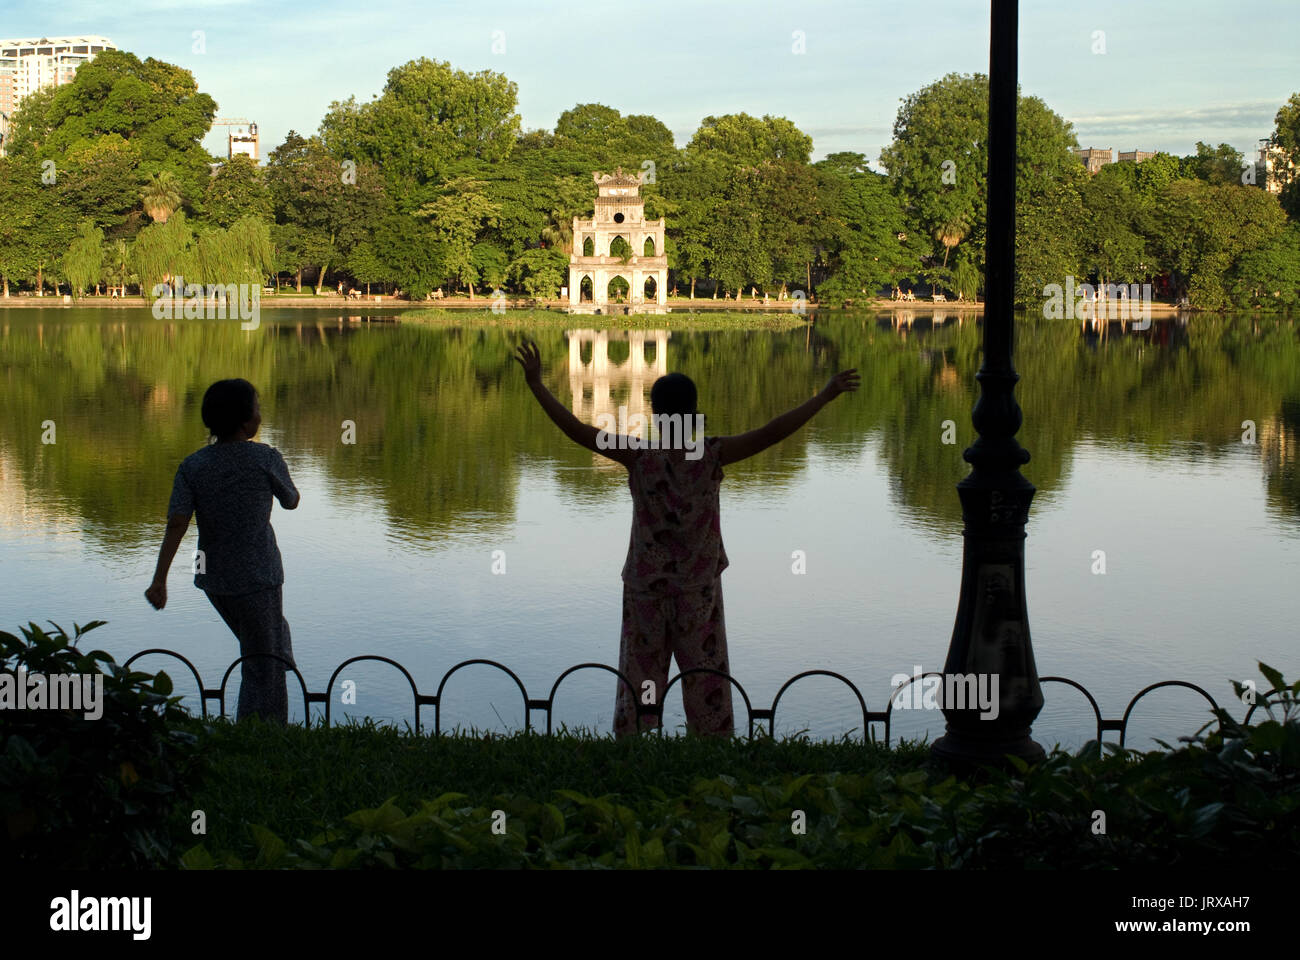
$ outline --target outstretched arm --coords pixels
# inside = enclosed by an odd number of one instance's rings
[[[629,464],[636,451],[628,449],[621,449],[613,445],[607,449],[601,448],[597,442],[601,432],[596,427],[582,422],[556,398],[542,383],[540,378],[541,366],[539,349],[534,341],[528,341],[517,348],[515,356],[523,368],[527,384],[543,409],[554,423],[575,443],[625,465]]]
[[[741,434],[719,438],[719,455],[722,465],[730,464],[750,457],[790,436],[833,399],[842,393],[856,390],[861,382],[855,368],[836,374],[818,394],[799,406],[775,418],[763,427]]]

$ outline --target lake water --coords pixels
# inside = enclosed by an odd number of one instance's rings
[[[303,495],[300,510],[272,514],[286,569],[285,607],[299,664],[311,689],[322,690],[335,666],[354,654],[379,653],[405,664],[426,694],[455,662],[480,657],[502,661],[541,699],[564,668],[586,660],[616,664],[630,503],[623,469],[569,443],[537,407],[509,355],[517,333],[351,321],[335,311],[266,308],[255,332],[234,321],[155,321],[146,310],[0,309],[0,629],[31,621],[109,621],[87,639],[120,659],[149,646],[170,647],[193,659],[210,687],[237,655],[237,644],[190,577],[193,525],[172,569],[167,609],[157,613],[145,602],[177,463],[205,441],[198,403],[211,381],[242,375],[262,391],[263,440],[281,449]],[[1027,476],[1037,487],[1026,540],[1028,608],[1039,674],[1069,676],[1093,691],[1106,717],[1119,717],[1132,694],[1160,679],[1188,679],[1230,704],[1230,679],[1258,678],[1257,659],[1294,676],[1300,549],[1300,336],[1292,322],[1215,317],[1156,321],[1148,331],[1093,330],[1068,321],[1022,320],[1017,351]],[[693,332],[674,329],[602,333],[595,317],[573,317],[572,330],[538,330],[547,386],[588,421],[621,405],[646,408],[654,376],[675,369],[695,378],[710,434],[754,428],[817,391],[837,368],[859,367],[863,389],[834,402],[792,439],[726,471],[722,530],[731,565],[723,578],[732,669],[756,707],[768,707],[784,680],[805,669],[834,669],[858,684],[872,709],[883,709],[894,674],[943,669],[961,575],[961,516],[954,486],[964,475],[981,335],[973,319],[915,311],[825,315],[810,330]],[[443,727],[521,728],[524,709],[513,681],[488,666],[459,671],[445,689]],[[829,738],[862,729],[854,695],[831,678],[800,681],[781,700],[776,730]],[[362,662],[339,676],[356,681],[357,705],[334,704],[332,718],[367,715],[398,724],[414,719],[408,686],[391,666]],[[1130,746],[1192,733],[1209,715],[1191,691],[1159,690],[1135,708]],[[565,680],[556,703],[556,722],[610,730],[615,684],[610,674],[585,670]],[[1081,694],[1051,683],[1034,735],[1045,744],[1079,745],[1091,737],[1091,715]],[[938,712],[898,711],[894,737],[942,734]],[[158,656],[140,666],[167,671],[197,711],[197,685],[179,665]],[[665,711],[670,730],[684,721],[678,684]],[[291,716],[303,718],[302,698],[291,685]],[[943,444],[944,420],[955,421],[956,444]],[[806,556],[806,574],[792,573],[794,551]],[[355,443],[344,443],[343,420],[355,424]]]

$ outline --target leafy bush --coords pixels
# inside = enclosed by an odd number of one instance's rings
[[[20,668],[30,675],[102,674],[101,716],[89,720],[83,711],[42,709],[0,709],[0,813],[5,819],[8,856],[46,869],[143,866],[175,862],[167,821],[194,760],[196,736],[170,727],[185,716],[166,673],[152,675],[122,668],[104,651],[81,652],[75,645],[85,633],[104,624],[97,621],[75,626],[72,639],[56,623],[51,633],[32,623],[21,629],[22,638],[0,631],[0,670],[17,675]]]
[[[1219,709],[1219,729],[1207,735],[1208,723],[1181,748],[1143,753],[1108,744],[1102,756],[1094,742],[1075,755],[1058,751],[1033,768],[1017,761],[1009,773],[989,769],[975,780],[961,781],[930,765],[906,772],[891,769],[784,776],[776,782],[742,784],[729,775],[697,780],[687,792],[673,796],[653,787],[597,797],[557,789],[549,800],[501,793],[488,804],[472,802],[464,793],[444,793],[409,814],[390,799],[377,808],[359,810],[309,837],[286,841],[261,824],[250,827],[253,856],[195,846],[180,859],[187,868],[646,868],[676,866],[719,868],[977,868],[1260,867],[1300,848],[1300,681],[1288,687],[1277,670],[1259,665],[1274,689],[1258,698],[1265,719],[1246,727]]]

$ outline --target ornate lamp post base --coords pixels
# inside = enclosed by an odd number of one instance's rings
[[[957,486],[965,517],[963,571],[959,604],[944,675],[980,678],[973,688],[990,690],[993,702],[976,710],[969,704],[943,704],[948,733],[933,744],[932,755],[957,766],[970,767],[985,763],[1003,766],[1007,753],[1033,763],[1045,758],[1045,750],[1030,738],[1031,724],[1044,705],[1032,651],[1024,588],[1024,544],[1029,505],[1036,490],[1010,463],[1028,461],[1028,454],[1007,434],[995,440],[983,435],[965,454],[975,470]],[[974,416],[981,423],[992,399],[994,408],[1009,400],[1016,377],[979,375],[985,389]],[[1012,416],[1003,409],[999,424],[1018,424],[1018,408]],[[989,461],[996,461],[1003,469],[989,468]]]

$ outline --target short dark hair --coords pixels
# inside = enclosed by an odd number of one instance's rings
[[[693,381],[682,373],[671,373],[657,379],[651,389],[651,400],[652,412],[656,414],[694,415],[697,411],[697,389]]]
[[[205,393],[201,408],[202,421],[213,436],[222,439],[232,436],[245,423],[253,419],[258,392],[248,380],[236,378],[218,381],[210,386]]]

